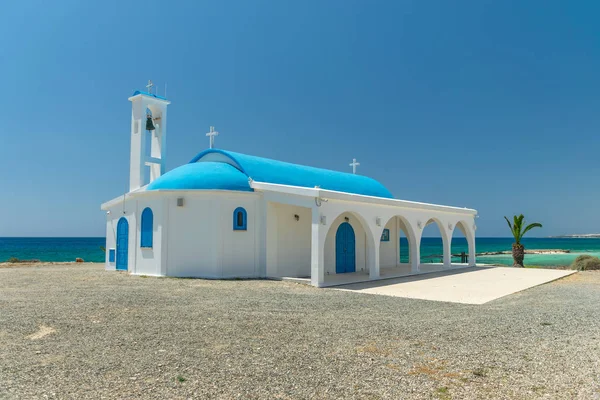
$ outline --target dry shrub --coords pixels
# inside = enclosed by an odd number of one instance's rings
[[[582,271],[593,270],[600,270],[600,258],[588,255],[582,255],[577,257],[571,265],[570,268],[576,270]]]

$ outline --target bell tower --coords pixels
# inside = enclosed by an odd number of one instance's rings
[[[171,103],[165,98],[152,93],[153,84],[150,80],[147,86],[148,92],[137,91],[128,99],[132,104],[131,137],[130,168],[130,192],[143,187],[162,175],[165,171],[166,155],[167,121],[167,106]]]

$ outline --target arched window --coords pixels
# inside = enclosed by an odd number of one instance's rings
[[[149,208],[145,208],[141,215],[141,248],[153,248],[153,211]]]
[[[233,217],[233,230],[243,230],[243,231],[247,230],[247,214],[245,209],[241,207],[239,207],[234,210]]]

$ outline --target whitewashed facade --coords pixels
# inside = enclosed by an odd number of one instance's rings
[[[433,266],[420,262],[420,245],[423,229],[429,224],[437,224],[443,240],[443,262],[436,266],[437,270],[464,266],[451,263],[451,238],[459,229],[469,244],[468,265],[475,266],[475,210],[393,199],[381,184],[368,178],[289,164],[213,149],[201,153],[192,162],[163,175],[166,143],[166,100],[143,92],[133,95],[131,186],[130,192],[102,205],[107,215],[106,270],[124,269],[133,274],[161,276],[210,278],[302,278],[317,286],[328,286],[350,281],[359,281],[426,272]],[[145,133],[154,147],[151,156],[144,156],[142,145],[146,139],[140,138],[140,105],[150,108],[154,119],[157,114],[164,118],[155,131]],[[401,263],[399,236],[401,232],[409,240],[409,263]],[[151,216],[142,223],[142,213],[149,207]]]

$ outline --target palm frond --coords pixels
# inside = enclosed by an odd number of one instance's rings
[[[532,229],[537,227],[542,228],[542,224],[538,223],[534,223],[530,224],[525,228],[521,234],[521,237],[523,237],[525,233]]]
[[[524,216],[525,215],[521,214],[518,217],[514,217],[517,219],[519,228],[519,230],[520,232],[523,225],[524,217]]]
[[[514,215],[512,225],[510,221],[506,216],[504,217],[515,239],[515,243],[519,244],[524,235],[530,230],[537,227],[542,227],[541,223],[535,223],[529,224],[524,230],[523,227],[525,218],[523,214],[518,215]]]
[[[515,238],[515,240],[517,240],[517,236],[515,235],[515,231],[512,224],[511,223],[507,217],[506,216],[504,217],[507,222],[508,225],[511,232]]]

